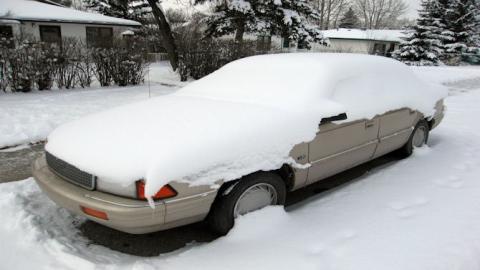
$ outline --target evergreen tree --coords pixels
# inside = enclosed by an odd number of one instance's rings
[[[319,19],[319,15],[315,9],[311,7],[307,0],[232,0],[230,1],[222,1],[215,6],[215,13],[207,19],[208,27],[206,32],[207,36],[217,37],[235,33],[235,40],[241,42],[245,33],[262,33],[272,35],[278,35],[290,41],[296,41],[308,48],[310,43],[315,42],[321,43],[324,42],[323,36],[320,30],[316,27],[309,23],[309,19]],[[210,0],[198,0],[197,3],[209,1]]]
[[[451,9],[449,13],[450,26],[450,30],[452,33],[452,39],[444,45],[448,56],[452,58],[457,58],[464,52],[472,51],[478,49],[478,22],[477,18],[478,12],[478,7],[475,0],[452,0]]]
[[[142,0],[85,0],[86,7],[89,9],[94,10],[102,14],[109,16],[134,20],[141,22],[145,22],[146,18],[151,14],[151,9],[146,1]]]
[[[400,49],[393,53],[393,57],[410,65],[437,65],[441,62],[440,58],[443,53],[443,47],[442,36],[438,34],[442,32],[443,28],[439,27],[439,22],[438,18],[434,17],[436,11],[435,0],[422,0],[417,23],[412,29],[413,30],[407,32],[408,36],[400,45]]]
[[[434,19],[433,24],[437,27],[436,31],[431,34],[435,35],[440,41],[441,39],[443,45],[450,43],[454,41],[454,34],[451,30],[451,8],[452,0],[430,0],[432,5],[431,17]],[[445,45],[441,48],[445,50]]]
[[[346,13],[345,11],[345,13],[341,19],[339,24],[339,28],[358,28],[360,24],[360,21],[358,17],[352,7],[350,7]]]

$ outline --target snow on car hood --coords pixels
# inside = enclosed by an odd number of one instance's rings
[[[193,83],[173,94],[116,108],[63,125],[50,134],[45,150],[83,170],[98,176],[104,181],[128,185],[139,179],[146,179],[146,195],[153,195],[164,185],[171,181],[187,181],[193,184],[211,184],[218,180],[233,180],[255,171],[276,169],[287,163],[295,163],[288,155],[296,144],[310,141],[315,137],[321,119],[346,112],[351,120],[369,118],[387,111],[407,107],[416,109],[428,116],[433,115],[436,102],[446,95],[446,90],[439,86],[433,87],[419,80],[407,66],[388,58],[348,54],[287,54],[251,57],[237,61],[202,79]]]

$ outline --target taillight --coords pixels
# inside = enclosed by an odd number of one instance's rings
[[[155,200],[166,199],[174,197],[179,193],[168,184],[164,186],[152,197]],[[142,180],[136,182],[137,198],[142,200],[146,200],[147,199],[145,195],[145,182]]]
[[[90,216],[92,216],[100,219],[107,220],[108,220],[108,215],[104,212],[94,209],[87,207],[81,206],[81,210],[86,214]]]

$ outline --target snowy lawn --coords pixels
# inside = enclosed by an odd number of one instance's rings
[[[6,93],[0,92],[0,149],[4,147],[45,140],[48,134],[59,125],[86,115],[113,107],[150,98],[148,83],[140,86],[99,88],[67,90],[37,91],[26,93]],[[179,81],[177,74],[173,73],[167,62],[151,64],[149,77],[150,81],[151,97],[171,93],[184,84]]]
[[[3,269],[243,269],[341,269],[368,270],[375,269],[404,270],[447,269],[467,270],[480,268],[480,155],[480,130],[477,117],[480,113],[480,90],[453,96],[446,100],[448,111],[444,122],[432,133],[429,146],[417,151],[413,157],[398,162],[389,167],[376,169],[366,176],[327,195],[319,195],[292,207],[286,213],[281,207],[271,207],[241,218],[230,234],[211,243],[193,245],[170,254],[147,259],[118,253],[101,246],[90,245],[77,228],[83,220],[72,216],[52,203],[39,190],[32,179],[16,183],[0,184],[0,208],[2,219],[0,226],[0,238],[3,244],[0,248],[0,260]]]

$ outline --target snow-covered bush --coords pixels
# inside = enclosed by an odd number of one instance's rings
[[[36,67],[34,59],[36,58],[35,53],[34,43],[28,42],[26,41],[22,43],[15,49],[9,49],[6,55],[4,60],[7,64],[7,78],[9,82],[10,88],[13,91],[28,92],[32,90],[35,75],[36,75],[35,67]]]
[[[240,43],[231,40],[210,38],[204,38],[201,30],[193,28],[188,27],[177,29],[176,38],[180,57],[179,66],[179,72],[183,81],[189,77],[199,79],[213,72],[228,63],[247,56],[251,56],[256,54],[256,42],[246,40]]]
[[[113,64],[113,80],[115,84],[120,86],[133,85],[137,85],[143,82],[146,70],[148,66],[148,62],[146,60],[146,51],[141,42],[135,42],[135,41],[125,46],[114,47],[116,57],[112,58],[115,60]]]
[[[91,87],[90,86],[93,80],[95,70],[94,67],[92,58],[91,53],[84,53],[79,56],[79,61],[77,65],[77,73],[76,71],[78,85],[83,88],[87,87]]]
[[[72,38],[67,38],[62,40],[61,44],[39,42],[33,39],[23,39],[16,42],[17,46],[13,48],[0,45],[0,89],[4,91],[9,90],[13,92],[19,91],[28,92],[35,88],[39,90],[49,90],[55,85],[60,89],[71,89],[77,87],[89,87],[95,76],[101,86],[108,86],[114,83],[120,86],[135,85],[143,82],[148,63],[147,63],[142,43],[126,43],[119,40],[112,48],[90,48],[78,39]]]
[[[256,54],[256,42],[252,41],[245,41],[240,43],[230,40],[220,40],[209,39],[205,40],[198,40],[198,42],[187,44],[181,44],[188,47],[181,47],[180,60],[180,65],[179,70],[182,80],[186,80],[186,78],[191,77],[195,79],[199,79],[215,71],[225,65],[235,60]]]
[[[133,85],[137,85],[143,82],[148,65],[145,49],[140,42],[133,42],[128,44],[118,41],[114,41],[112,48],[93,48],[90,50],[92,63],[93,62],[95,75],[101,86],[108,86],[113,83],[120,86]]]
[[[6,92],[7,89],[9,84],[9,81],[7,77],[8,73],[7,66],[8,62],[7,61],[6,56],[8,52],[8,49],[4,47],[0,46],[0,90]]]
[[[111,63],[113,55],[113,51],[109,49],[101,48],[92,48],[90,51],[91,56],[94,67],[94,73],[97,80],[102,87],[111,85],[113,76],[111,67],[112,65]]]
[[[66,38],[62,40],[62,48],[58,52],[58,57],[56,63],[56,75],[55,77],[58,88],[63,89],[61,88],[71,89],[77,87],[77,74],[78,66],[80,61],[79,56],[82,54],[87,52],[82,51],[82,45],[77,39],[73,38]]]

